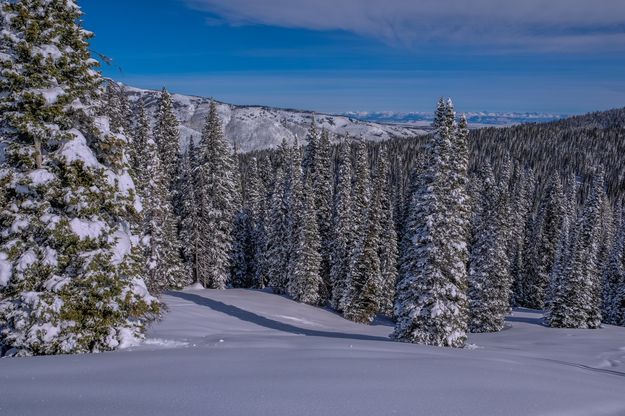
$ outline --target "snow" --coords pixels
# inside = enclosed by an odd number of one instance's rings
[[[132,246],[131,238],[127,230],[119,229],[112,234],[110,241],[115,243],[113,247],[113,254],[110,262],[114,265],[117,265],[121,264],[126,255],[127,255],[131,252]]]
[[[469,349],[438,348],[390,341],[391,323],[381,319],[368,326],[353,323],[328,310],[297,303],[268,292],[236,289],[221,291],[188,288],[182,292],[171,292],[162,297],[169,310],[163,320],[153,325],[143,344],[112,353],[85,355],[0,359],[0,414],[81,416],[88,408],[90,416],[199,414],[279,416],[284,415],[439,415],[576,416],[625,414],[625,328],[609,326],[598,330],[551,329],[541,325],[540,312],[518,309],[508,320],[506,329],[499,333],[469,335]]]
[[[78,235],[81,240],[88,238],[94,239],[99,237],[106,226],[106,223],[100,220],[88,220],[77,218],[73,218],[69,223],[71,229],[74,234]]]
[[[97,169],[102,168],[102,166],[97,160],[92,151],[87,144],[86,138],[84,136],[78,129],[72,129],[69,131],[74,137],[74,138],[64,143],[60,150],[61,155],[63,155],[68,162],[82,161],[85,166]]]
[[[33,264],[37,261],[37,257],[33,250],[29,249],[21,255],[17,263],[16,268],[19,272],[23,272],[25,271]]]
[[[38,186],[46,184],[55,179],[55,175],[44,169],[36,169],[28,174],[29,179],[34,186]]]
[[[65,92],[62,87],[53,87],[45,89],[33,89],[29,91],[33,93],[42,96],[48,105],[53,105],[57,102],[59,97],[63,95]]]
[[[12,265],[8,258],[8,254],[4,252],[0,252],[0,287],[3,287],[7,285],[11,277],[12,269]]]

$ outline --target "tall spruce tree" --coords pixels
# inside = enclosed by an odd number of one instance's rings
[[[202,135],[203,148],[198,150],[202,153],[198,176],[198,185],[201,202],[201,223],[199,231],[202,243],[198,249],[197,257],[199,280],[206,288],[225,289],[229,283],[232,251],[232,227],[237,208],[238,194],[235,175],[235,165],[231,151],[224,138],[215,102],[211,102]]]
[[[549,303],[549,310],[547,316],[547,323],[553,327],[582,328],[598,328],[601,323],[601,278],[597,262],[599,227],[601,218],[600,213],[604,189],[603,173],[601,169],[593,178],[592,189],[586,200],[583,210],[572,233],[570,231],[568,246],[563,264],[558,267],[558,288],[553,294],[553,298]]]
[[[191,274],[191,281],[197,282],[197,274],[196,265],[197,253],[200,242],[199,228],[200,228],[197,196],[195,190],[196,186],[194,170],[195,148],[192,140],[188,149],[182,156],[179,175],[179,211],[178,215],[179,225],[179,239],[182,251],[182,258],[187,272]]]
[[[394,218],[394,208],[392,203],[390,170],[388,160],[388,154],[385,148],[382,148],[378,157],[375,187],[380,199],[380,241],[378,247],[378,255],[380,262],[380,275],[382,280],[380,286],[379,300],[381,313],[392,317],[395,297],[395,287],[397,283],[398,269],[398,242]]]
[[[451,153],[466,146],[466,136],[455,131],[452,103],[441,100],[438,106],[434,125],[436,129],[430,144],[431,163],[419,177],[419,183],[410,201],[411,211],[406,225],[404,250],[402,257],[395,310],[397,321],[392,337],[396,340],[442,346],[457,347],[465,346],[467,325],[466,270],[467,244],[465,210],[463,204],[467,203],[466,192],[466,160],[455,155],[451,158]],[[450,198],[457,198],[458,202],[450,204]],[[451,159],[460,165],[449,166]]]
[[[174,113],[171,96],[165,88],[163,88],[160,97],[158,109],[155,117],[156,123],[154,129],[154,138],[158,147],[163,166],[164,179],[167,184],[167,188],[171,193],[170,197],[173,199],[176,182],[176,178],[178,155],[180,147],[180,141],[179,122]]]
[[[363,140],[359,139],[354,144],[354,157],[352,165],[353,169],[351,196],[351,203],[353,235],[349,255],[348,272],[346,285],[348,288],[352,286],[352,279],[356,271],[369,230],[369,225],[367,222],[368,210],[370,202],[371,184],[367,148]],[[345,290],[341,302],[344,307],[352,302],[351,296],[354,292],[350,290]]]
[[[621,220],[621,224],[611,251],[606,268],[603,273],[603,298],[602,311],[603,321],[609,324],[620,325],[624,325],[625,315],[625,290],[625,251],[625,222]]]
[[[526,248],[528,262],[524,274],[524,306],[536,309],[544,309],[545,295],[553,268],[555,260],[559,233],[561,229],[565,209],[563,191],[559,174],[554,174],[545,197],[541,204],[535,225],[532,242]]]
[[[379,255],[381,227],[381,201],[382,187],[376,186],[372,194],[366,211],[365,234],[363,240],[352,255],[352,260],[347,299],[343,313],[346,318],[356,322],[369,323],[373,320],[381,305],[381,294],[383,282]]]
[[[156,145],[153,139],[148,138],[143,156],[147,159],[146,172],[149,179],[146,187],[144,199],[145,209],[144,217],[145,223],[143,228],[146,234],[147,256],[147,281],[150,292],[159,293],[165,290],[173,288],[179,289],[192,282],[189,270],[184,268],[181,256],[181,249],[177,231],[177,220],[174,212],[174,208],[169,196],[167,176]]]
[[[349,284],[348,280],[349,274],[350,248],[354,241],[353,217],[351,189],[351,164],[349,152],[349,144],[343,142],[338,148],[338,163],[336,185],[336,189],[334,193],[332,224],[332,240],[330,261],[331,265],[331,272],[332,292],[331,303],[332,307],[340,311],[344,309],[343,299]]]
[[[4,184],[1,211],[0,272],[0,350],[12,349],[20,354],[48,354],[104,351],[125,345],[140,336],[148,314],[158,311],[158,303],[146,290],[137,256],[139,249],[132,231],[141,209],[129,171],[128,140],[123,134],[111,132],[108,118],[98,116],[102,87],[96,61],[90,58],[88,41],[93,35],[80,27],[81,9],[71,0],[19,0],[0,2],[0,22],[3,30],[0,36],[0,119],[2,156],[0,166],[0,181]]]
[[[317,304],[320,299],[319,291],[322,281],[319,271],[321,259],[320,250],[320,241],[315,213],[313,190],[311,184],[311,177],[304,178],[305,183],[299,198],[292,206],[293,222],[297,224],[294,228],[295,233],[292,237],[292,252],[289,265],[290,274],[287,287],[288,294],[296,301],[312,304]]]
[[[471,246],[468,275],[469,321],[469,328],[471,332],[495,332],[503,329],[505,317],[510,311],[510,303],[511,279],[506,248],[506,237],[507,193],[496,184],[490,164],[485,164],[480,173],[479,181],[480,185],[479,193],[474,200],[475,212],[473,223],[473,236],[474,240]]]

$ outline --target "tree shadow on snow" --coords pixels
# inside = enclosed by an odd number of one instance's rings
[[[506,322],[517,322],[524,323],[541,326],[543,327],[547,327],[547,325],[545,324],[542,316],[538,317],[533,317],[511,316],[507,316],[506,318]]]
[[[201,306],[205,306],[217,311],[239,319],[248,322],[271,329],[299,335],[360,340],[381,341],[386,341],[391,342],[390,338],[377,336],[357,334],[323,331],[302,328],[270,319],[228,304],[194,294],[181,292],[167,292],[168,295],[180,298],[194,303]]]

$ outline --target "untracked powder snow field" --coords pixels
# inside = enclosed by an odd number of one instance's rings
[[[168,309],[162,320],[152,325],[143,344],[112,353],[0,359],[0,415],[107,415],[346,415],[535,415],[550,416],[625,415],[625,328],[606,325],[599,330],[554,329],[543,326],[539,312],[517,308],[507,320],[506,328],[499,333],[470,335],[469,346],[463,350],[394,342],[388,339],[393,323],[380,319],[370,326],[353,323],[328,310],[309,306],[263,291],[233,289],[224,291],[191,289],[179,292],[170,292],[161,297]]]

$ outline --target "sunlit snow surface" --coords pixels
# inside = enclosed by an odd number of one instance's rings
[[[393,327],[383,319],[372,326],[354,324],[329,311],[297,303],[265,292],[246,290],[189,290],[163,296],[169,310],[163,320],[152,327],[144,344],[123,351],[89,355],[0,359],[0,415],[325,415],[561,415],[625,415],[625,328],[607,326],[599,330],[557,330],[541,326],[539,313],[518,309],[508,320],[508,328],[500,333],[470,335],[470,348],[458,350],[399,343],[386,340]]]

